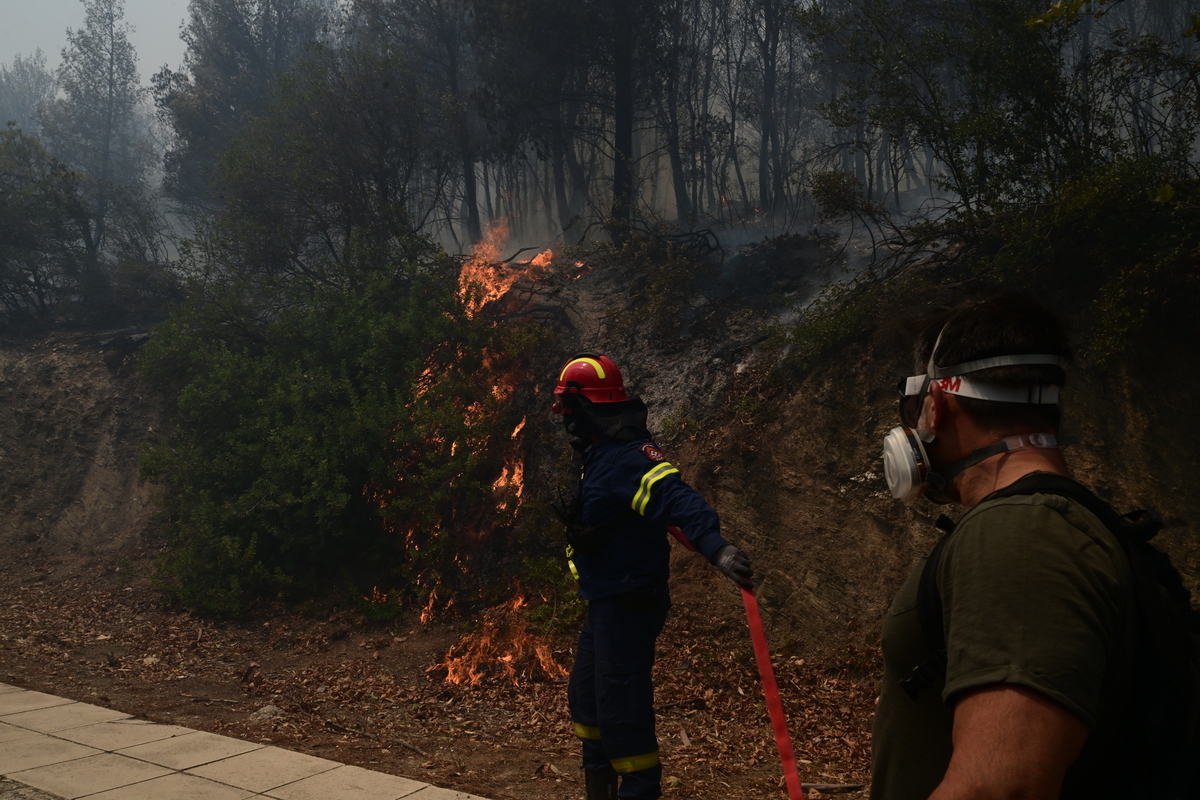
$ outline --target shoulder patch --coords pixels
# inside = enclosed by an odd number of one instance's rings
[[[656,462],[661,462],[665,460],[664,454],[652,443],[647,443],[640,446],[640,451],[650,460]]]

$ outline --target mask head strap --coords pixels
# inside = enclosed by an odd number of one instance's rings
[[[975,449],[965,458],[936,473],[929,473],[928,480],[932,487],[940,492],[944,492],[946,485],[956,476],[967,469],[995,455],[1032,448],[1055,449],[1079,442],[1078,437],[1039,433],[1011,435],[991,445]]]
[[[1060,386],[1048,384],[1014,387],[993,384],[985,381],[971,381],[960,376],[969,373],[1006,366],[1043,365],[1056,366],[1066,369],[1067,360],[1054,354],[1017,354],[990,357],[943,367],[936,364],[936,356],[948,323],[939,332],[929,357],[925,374],[901,379],[899,388],[901,421],[907,427],[916,428],[923,400],[932,382],[939,381],[943,390],[953,394],[997,402],[1040,404],[1057,404]]]

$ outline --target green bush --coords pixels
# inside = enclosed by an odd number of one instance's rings
[[[1166,159],[1148,157],[1097,167],[1085,177],[1061,185],[1047,204],[997,216],[973,269],[1002,285],[1020,287],[1035,286],[1090,308],[1087,355],[1102,360],[1124,351],[1133,335],[1160,309],[1195,298],[1200,264],[1200,181],[1183,174]]]
[[[143,458],[143,475],[161,486],[168,544],[158,578],[170,598],[194,611],[231,615],[258,598],[300,598],[334,588],[361,596],[377,586],[389,588],[389,603],[446,595],[470,568],[462,539],[514,516],[492,499],[493,433],[509,434],[516,422],[492,388],[519,370],[518,356],[537,341],[536,330],[471,317],[459,296],[458,265],[413,229],[403,187],[424,140],[404,59],[340,59],[317,47],[295,75],[283,82],[268,112],[248,126],[221,157],[213,185],[223,202],[218,213],[201,220],[179,263],[187,298],[155,332],[139,361],[149,381],[173,397],[171,438],[152,447]],[[383,148],[330,148],[330,142],[374,132],[396,145]]]
[[[798,321],[788,329],[775,332],[773,344],[783,347],[785,354],[781,361],[777,377],[787,381],[806,373],[828,356],[848,343],[864,336],[874,328],[881,282],[879,277],[869,271],[853,279],[827,284],[814,301],[801,309]]]
[[[583,624],[587,611],[587,603],[578,597],[575,591],[575,583],[561,557],[529,557],[523,560],[522,573],[524,585],[536,595],[531,606],[524,614],[537,633],[544,635],[575,633]]]
[[[712,276],[711,266],[669,237],[672,230],[663,223],[652,228],[622,237],[615,243],[597,242],[588,259],[590,263],[619,265],[630,270],[627,306],[616,315],[615,321],[629,333],[644,327],[650,332],[660,335],[674,334],[691,315],[693,303],[700,289]]]
[[[195,302],[180,309],[155,332],[140,361],[153,384],[177,392],[173,410],[174,437],[147,451],[142,475],[162,485],[169,545],[159,581],[173,599],[196,611],[231,613],[253,598],[311,593],[347,572],[419,592],[419,584],[447,577],[456,565],[448,531],[461,497],[491,497],[480,469],[497,411],[484,358],[503,361],[503,331],[454,313],[453,281],[432,271],[402,280],[378,275],[354,289],[307,287],[303,297],[287,291],[275,316],[249,334],[216,310],[221,304]]]

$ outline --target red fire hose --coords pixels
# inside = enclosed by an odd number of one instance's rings
[[[781,761],[790,800],[804,800],[805,796],[799,776],[793,749],[770,657],[760,612],[753,589],[740,587],[746,611],[754,650]],[[668,531],[689,550],[696,551],[679,528],[669,526]]]
[[[758,604],[753,590],[742,587],[741,591],[747,615],[754,650],[780,757],[790,800],[805,800],[780,696],[771,662]]]

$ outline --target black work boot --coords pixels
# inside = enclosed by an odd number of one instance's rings
[[[618,800],[618,775],[613,767],[608,766],[601,769],[594,770],[584,768],[585,777],[586,795],[587,800]]]

